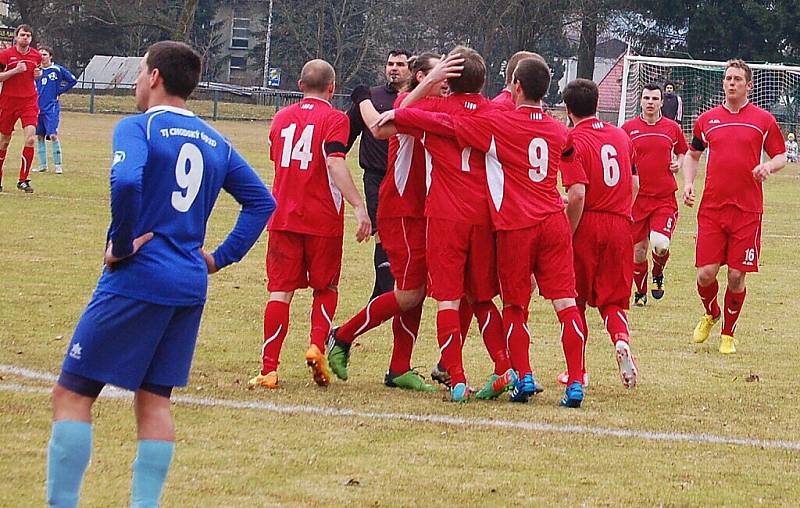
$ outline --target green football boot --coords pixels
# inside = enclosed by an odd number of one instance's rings
[[[423,392],[433,392],[438,391],[436,387],[430,384],[426,383],[422,376],[414,370],[410,370],[400,375],[396,375],[390,371],[387,372],[384,381],[385,386],[393,388],[399,388]]]
[[[509,369],[504,374],[500,375],[494,374],[490,375],[484,387],[476,394],[476,398],[482,400],[487,400],[494,399],[503,393],[513,388],[516,378],[516,374],[513,369]]]
[[[344,381],[348,380],[348,367],[350,351],[350,344],[337,340],[336,335],[337,327],[330,330],[327,346],[328,352],[327,356],[329,369],[340,379]]]

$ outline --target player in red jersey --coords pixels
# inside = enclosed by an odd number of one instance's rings
[[[15,34],[15,45],[0,52],[0,80],[2,87],[0,94],[0,190],[2,190],[2,182],[3,166],[16,122],[21,119],[25,140],[17,188],[27,193],[34,192],[29,179],[34,154],[35,132],[38,121],[38,95],[35,84],[36,71],[40,72],[41,55],[37,49],[31,47],[32,31],[31,26],[23,24],[17,27]]]
[[[338,301],[337,289],[341,268],[344,221],[342,195],[353,207],[357,222],[356,240],[360,242],[370,237],[371,225],[366,209],[345,163],[346,144],[348,137],[348,120],[345,114],[334,109],[329,102],[335,90],[335,73],[333,67],[323,60],[311,60],[303,66],[298,86],[305,96],[300,102],[282,110],[273,118],[269,134],[270,154],[276,173],[272,190],[278,206],[268,225],[269,237],[266,259],[269,297],[264,316],[264,337],[261,374],[250,380],[250,386],[278,387],[277,369],[281,347],[289,326],[289,306],[295,290],[311,286],[313,290],[310,342],[305,358],[319,387],[329,385],[330,376],[324,354],[326,341]]]
[[[378,232],[388,256],[391,271],[395,281],[395,290],[378,296],[370,301],[368,305],[341,326],[331,329],[328,347],[328,359],[330,368],[340,379],[347,380],[351,345],[354,339],[392,318],[393,350],[389,368],[384,381],[386,386],[423,391],[435,391],[435,387],[426,383],[418,373],[411,368],[411,357],[419,328],[425,291],[427,271],[425,251],[426,227],[424,208],[426,193],[426,162],[428,156],[420,140],[406,134],[395,134],[389,138],[389,146],[387,172],[379,189]],[[409,60],[412,77],[410,90],[414,90],[419,83],[440,61],[439,55],[424,53]],[[357,87],[352,94],[354,104],[359,105],[361,116],[368,127],[374,123],[380,115],[370,100],[368,87]],[[399,94],[393,106],[398,107],[408,92]],[[442,86],[431,90],[431,96],[442,96]]]
[[[722,264],[728,265],[725,307],[719,351],[724,354],[735,354],[734,331],[746,294],[745,273],[758,271],[763,205],[762,183],[772,174],[783,168],[787,163],[784,139],[773,115],[749,102],[747,96],[753,85],[751,68],[741,60],[729,60],[723,80],[724,103],[701,114],[695,123],[691,148],[683,164],[684,185],[683,200],[687,206],[693,206],[695,199],[694,184],[700,157],[705,148],[709,148],[704,191],[698,214],[698,229],[696,245],[697,289],[706,311],[694,330],[693,341],[698,344],[706,341],[713,326],[723,313],[717,302],[718,286],[717,275]],[[762,152],[766,152],[770,159],[762,163]]]
[[[633,161],[634,151],[631,140],[623,130],[600,120],[596,116],[599,95],[597,85],[589,80],[579,79],[569,83],[563,95],[569,117],[575,126],[572,132],[575,149],[575,159],[565,164],[562,180],[568,191],[567,213],[574,233],[573,242],[578,299],[585,328],[585,305],[598,308],[615,349],[621,378],[625,387],[630,388],[636,385],[638,373],[634,357],[630,348],[630,333],[625,310],[629,308],[630,292],[633,273],[633,243],[631,237],[631,210],[638,186],[638,179]]]
[[[502,328],[502,317],[491,299],[498,294],[494,236],[486,193],[485,154],[469,148],[462,149],[454,139],[425,131],[414,126],[397,126],[390,124],[382,126],[384,136],[400,132],[424,140],[424,146],[431,155],[431,174],[425,213],[428,220],[427,238],[428,294],[438,302],[437,334],[443,365],[451,376],[451,401],[466,401],[469,394],[462,358],[462,327],[459,316],[460,300],[465,296],[470,300],[476,317],[481,325],[484,342],[495,364],[494,374],[501,377],[511,368]],[[448,113],[452,115],[470,115],[496,107],[479,93],[484,84],[486,67],[483,58],[473,49],[458,46],[440,65],[447,65],[451,59],[459,56],[464,59],[461,75],[448,80],[451,93],[445,98],[426,98],[414,107],[424,110]],[[403,105],[414,104],[415,100],[426,97],[430,89],[439,85],[443,75],[433,72],[403,101]],[[381,118],[388,119],[386,112]]]
[[[504,109],[511,111],[517,107],[513,97],[514,86],[513,81],[514,71],[521,60],[528,58],[535,58],[540,60],[545,63],[544,59],[538,53],[526,51],[518,51],[508,59],[504,73],[506,86],[499,94],[492,99],[492,102]]]
[[[570,160],[574,152],[568,128],[542,111],[542,100],[550,84],[550,69],[541,59],[527,58],[518,62],[512,79],[513,95],[517,108],[513,111],[491,110],[471,115],[454,116],[409,109],[394,112],[397,126],[416,125],[430,133],[457,138],[460,147],[475,149],[485,153],[491,215],[497,236],[498,275],[504,307],[503,318],[512,364],[516,373],[503,383],[487,384],[486,390],[491,399],[498,396],[503,385],[516,380],[510,400],[524,403],[534,392],[535,385],[529,358],[530,337],[527,325],[528,311],[532,290],[529,277],[534,274],[538,280],[540,294],[552,302],[562,326],[562,342],[567,361],[569,386],[561,405],[579,408],[584,397],[582,384],[585,329],[577,307],[570,226],[564,213],[564,204],[557,187],[557,176],[562,159]]]
[[[635,293],[634,304],[641,307],[647,303],[647,286],[648,270],[647,249],[652,245],[653,267],[653,280],[652,295],[656,300],[664,296],[664,282],[663,271],[670,254],[670,242],[678,219],[678,209],[675,195],[677,188],[675,176],[681,165],[688,146],[680,126],[674,121],[662,116],[661,107],[663,102],[661,87],[656,84],[646,84],[643,89],[640,102],[642,110],[641,115],[624,123],[621,128],[631,137],[637,156],[637,173],[639,177],[640,188],[633,206],[634,276]]]

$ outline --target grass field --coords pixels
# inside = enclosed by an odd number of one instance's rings
[[[391,343],[389,326],[364,336],[352,354],[351,380],[320,389],[313,385],[302,360],[307,342],[310,293],[300,291],[295,299],[280,372],[284,387],[274,392],[247,391],[246,380],[258,370],[264,308],[264,237],[246,260],[212,277],[190,383],[174,406],[179,441],[163,499],[163,506],[556,506],[744,505],[795,506],[800,498],[800,393],[796,380],[799,319],[792,303],[797,270],[793,252],[799,238],[798,166],[791,166],[767,182],[761,274],[749,278],[748,298],[737,331],[739,354],[724,358],[717,352],[718,332],[703,346],[690,345],[691,332],[703,309],[694,291],[693,251],[694,211],[682,208],[669,267],[666,299],[629,312],[641,376],[640,386],[629,393],[622,388],[608,339],[597,314],[591,314],[588,361],[592,381],[582,410],[565,410],[556,406],[563,390],[554,379],[564,366],[556,320],[550,306],[537,297],[531,308],[534,370],[547,391],[526,406],[499,401],[456,405],[443,402],[446,393],[418,394],[386,389],[382,383]],[[46,451],[50,430],[49,381],[12,368],[56,374],[72,331],[100,275],[104,238],[109,219],[108,172],[112,127],[119,117],[69,113],[62,119],[65,175],[33,174],[34,195],[15,190],[16,155],[7,160],[0,212],[0,424],[5,430],[0,438],[0,506],[43,506]],[[131,463],[135,453],[135,431],[129,399],[101,399],[95,407],[95,449],[83,486],[82,507],[122,506],[128,502]],[[372,245],[355,243],[349,219],[337,323],[363,306],[372,288]],[[215,126],[232,140],[269,183],[265,123],[219,122]],[[432,305],[427,305],[414,362],[427,372],[437,359]],[[239,211],[233,200],[223,195],[210,221],[208,246],[220,243]],[[472,383],[480,384],[491,368],[474,326],[464,355]],[[20,152],[19,131],[8,153]]]

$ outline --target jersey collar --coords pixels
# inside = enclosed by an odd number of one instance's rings
[[[732,114],[738,114],[748,106],[750,105],[750,103],[749,99],[746,99],[745,103],[736,111],[734,111],[730,109],[725,101],[723,101],[722,106],[727,111]]]
[[[322,102],[328,105],[329,106],[331,106],[331,103],[328,101],[324,99],[318,97],[310,96],[305,96],[304,95],[303,100],[314,100]]]
[[[583,125],[589,125],[594,122],[598,122],[599,120],[596,116],[592,116],[583,119],[573,126],[576,128]]]
[[[664,118],[663,115],[659,114],[659,115],[655,122],[651,123],[649,122],[645,119],[643,114],[640,114],[639,117],[641,121],[647,125],[652,126],[656,125]]]
[[[148,114],[162,111],[175,113],[184,116],[190,117],[194,117],[196,115],[194,113],[186,109],[173,106],[165,105],[158,105],[150,108],[144,113]]]
[[[528,108],[535,111],[536,112],[544,112],[543,107],[541,106],[537,106],[525,104],[523,104],[518,106],[517,105],[516,109],[519,110],[523,108]]]

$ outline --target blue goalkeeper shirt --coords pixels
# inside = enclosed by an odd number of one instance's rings
[[[241,206],[237,222],[225,240],[212,254],[219,269],[241,259],[259,238],[275,206],[275,201],[257,174],[224,137],[188,110],[167,106],[156,106],[142,114],[126,118],[119,122],[113,134],[113,159],[110,178],[112,219],[107,238],[113,242],[113,254],[119,258],[131,254],[135,238],[149,232],[154,232],[154,238],[142,246],[137,253],[115,264],[112,271],[105,269],[98,283],[97,291],[109,292],[157,304],[181,306],[205,303],[207,288],[207,267],[200,249],[204,245],[207,221],[221,188],[232,195]]]
[[[71,72],[65,68],[57,64],[51,64],[51,66],[42,69],[42,74],[36,81],[36,86],[38,94],[38,105],[41,113],[49,113],[58,107],[58,102],[59,96],[74,87],[77,82],[77,80]]]

